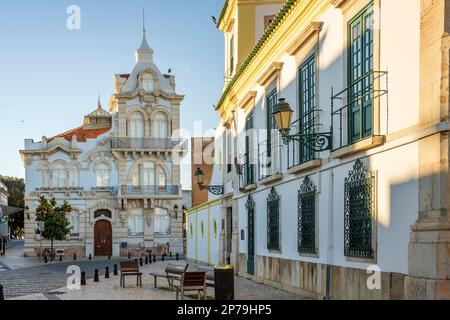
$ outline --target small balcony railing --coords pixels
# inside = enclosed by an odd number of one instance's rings
[[[151,195],[158,196],[170,196],[179,194],[179,186],[172,185],[160,186],[155,185],[145,186],[146,185],[141,186],[125,185],[121,187],[121,195],[144,195],[153,196]]]
[[[276,130],[272,130],[272,134],[270,138],[263,142],[258,144],[258,180],[262,180],[269,177],[280,173],[281,159],[281,155],[280,151],[281,145],[280,133]]]
[[[373,137],[379,135],[380,104],[379,103],[380,98],[388,94],[388,72],[384,71],[370,71],[363,76],[356,80],[343,90],[337,93],[332,92],[331,105],[331,113],[332,129],[334,141],[333,150],[337,150],[369,137]],[[388,110],[386,106],[386,120],[388,115]],[[386,132],[388,129],[386,123]]]
[[[239,176],[239,186],[241,190],[248,186],[256,184],[256,174],[257,166],[252,159],[250,153],[245,153],[244,158],[245,163],[241,165],[240,166],[241,173]]]
[[[316,159],[316,153],[311,146],[307,145],[309,139],[303,139],[299,140],[290,140],[287,146],[288,169]],[[321,110],[317,109],[313,109],[303,114],[299,119],[292,123],[292,131],[302,136],[307,137],[315,134],[317,126],[319,126],[317,121],[317,116]]]
[[[182,139],[160,138],[129,138],[126,137],[122,138],[111,138],[111,149],[128,150],[162,150],[166,151],[175,150],[187,150],[188,146],[188,141]]]

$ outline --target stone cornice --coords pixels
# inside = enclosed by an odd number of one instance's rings
[[[273,62],[260,77],[256,82],[258,84],[265,87],[269,84],[276,78],[280,75],[284,62]]]
[[[256,91],[251,91],[246,94],[246,96],[238,103],[239,107],[245,110],[246,109],[250,106],[252,102],[254,103],[257,93]]]
[[[184,98],[186,96],[182,95],[174,94],[170,94],[162,90],[157,90],[152,94],[156,97],[160,96],[164,98],[181,102]],[[114,99],[130,99],[134,98],[138,96],[142,96],[143,95],[142,90],[139,89],[139,88],[129,92],[116,94],[113,95]]]
[[[351,0],[332,0],[330,1],[333,6],[339,9],[345,6],[347,3],[353,1]]]
[[[312,22],[306,30],[300,34],[300,36],[288,47],[287,52],[290,55],[295,55],[306,43],[311,37],[321,32],[323,26],[323,22]]]

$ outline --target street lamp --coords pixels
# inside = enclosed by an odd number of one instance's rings
[[[332,146],[332,132],[324,133],[314,133],[314,127],[311,127],[311,133],[298,133],[291,135],[289,133],[291,129],[292,123],[292,116],[294,112],[285,98],[280,98],[278,104],[274,106],[273,116],[277,127],[280,132],[282,136],[283,143],[286,145],[293,141],[297,141],[310,150],[319,152],[322,151],[331,150]]]
[[[224,189],[223,185],[214,185],[208,186],[204,185],[204,175],[203,171],[199,168],[197,168],[194,174],[195,179],[196,178],[198,186],[199,186],[200,190],[204,190],[206,189],[210,192],[215,195],[223,195],[224,191]]]
[[[173,208],[173,209],[175,216],[176,221],[177,220],[177,216],[179,209],[178,205],[176,203]]]

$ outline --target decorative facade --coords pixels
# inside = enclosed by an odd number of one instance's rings
[[[449,150],[449,56],[450,38],[448,1],[391,0],[324,0],[252,1],[228,0],[225,4],[217,24],[225,36],[225,87],[216,109],[221,122],[215,137],[216,164],[213,169],[211,185],[224,185],[223,197],[210,196],[209,201],[220,202],[222,210],[222,233],[214,247],[219,247],[219,262],[231,262],[240,275],[313,298],[346,299],[450,299],[450,263]],[[278,131],[273,113],[279,107],[280,97],[293,111],[289,132]],[[371,270],[380,270],[380,286],[367,286]],[[188,252],[189,259],[202,261],[198,246],[195,255]],[[197,232],[194,219],[192,231],[193,240]]]
[[[161,73],[153,60],[153,51],[148,44],[144,30],[142,42],[136,53],[136,62],[130,74],[115,74],[114,79],[114,90],[109,103],[109,112],[103,109],[99,100],[97,109],[85,116],[82,126],[51,138],[42,137],[42,141],[25,140],[25,149],[20,151],[26,170],[26,204],[29,208],[30,218],[25,220],[25,255],[34,255],[50,245],[47,241],[39,238],[35,216],[39,196],[55,197],[59,204],[66,201],[72,205],[73,211],[69,217],[72,230],[66,241],[57,242],[55,246],[65,250],[66,256],[75,253],[80,255],[109,256],[140,255],[151,249],[162,248],[175,253],[183,254],[182,217],[175,208],[183,208],[183,199],[180,181],[180,161],[185,155],[187,144],[178,137],[180,122],[180,106],[184,96],[176,93],[175,76]]]

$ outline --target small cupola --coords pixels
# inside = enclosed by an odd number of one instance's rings
[[[101,103],[100,98],[100,94],[99,96],[97,109],[84,117],[84,120],[83,129],[94,129],[111,128],[112,124],[112,116],[110,113],[103,109]]]

